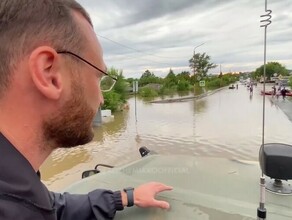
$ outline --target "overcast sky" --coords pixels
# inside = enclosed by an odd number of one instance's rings
[[[263,54],[264,28],[260,28],[260,15],[265,14],[265,0],[259,0],[78,0],[89,13],[93,21],[95,31],[101,43],[104,53],[104,59],[108,67],[112,67],[123,70],[124,76],[129,77],[140,77],[144,71],[148,69],[156,75],[165,76],[171,67],[176,74],[184,70],[190,71],[188,60],[192,57],[195,46],[200,46],[196,48],[195,53],[206,53],[210,56],[213,63],[218,64],[217,68],[209,73],[218,73],[220,64],[223,72],[234,71],[252,71],[263,64]],[[272,24],[268,26],[267,37],[267,61],[277,61],[292,70],[292,0],[268,0],[268,9],[272,9]]]

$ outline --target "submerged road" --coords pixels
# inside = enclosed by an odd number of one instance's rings
[[[284,101],[281,96],[277,99],[274,97],[275,98],[269,97],[270,100],[283,111],[291,122],[292,122],[292,99],[291,97],[287,97]]]
[[[98,163],[102,163],[117,166],[131,162],[140,158],[138,150],[141,146],[146,146],[150,149],[160,154],[181,155],[187,155],[257,161],[262,138],[262,104],[263,96],[259,95],[263,86],[259,83],[251,97],[245,86],[239,85],[238,90],[225,88],[213,94],[197,100],[186,100],[181,102],[161,103],[151,103],[137,98],[137,122],[135,118],[135,98],[128,99],[130,109],[126,111],[115,113],[114,120],[94,128],[95,137],[91,143],[76,148],[66,149],[58,149],[50,156],[42,167],[42,179],[52,190],[60,189],[80,179],[81,174],[84,170],[91,169]],[[292,144],[291,99],[283,101],[281,97],[277,100],[266,95],[266,102],[265,143],[281,143]],[[179,98],[179,96],[172,97]]]

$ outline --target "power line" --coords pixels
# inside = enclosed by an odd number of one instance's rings
[[[150,60],[145,58],[141,58],[139,59],[154,63],[167,65],[170,66],[174,66],[168,63],[163,62],[159,62],[152,60]],[[120,56],[125,56],[129,58],[127,59],[138,59],[136,58],[138,57],[134,56],[128,54],[126,55],[117,55]]]
[[[109,41],[122,47],[126,48],[130,50],[132,50],[136,52],[142,53],[147,55],[156,57],[160,58],[173,59],[177,57],[169,57],[159,56],[154,54],[150,54],[140,50],[128,46],[113,40],[104,36],[97,34],[96,35],[98,36]]]

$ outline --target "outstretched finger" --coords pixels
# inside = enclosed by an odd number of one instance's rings
[[[157,186],[157,192],[168,191],[173,189],[173,187],[159,183]]]
[[[154,201],[153,206],[156,207],[164,209],[169,209],[170,207],[169,203],[165,201],[155,200]]]

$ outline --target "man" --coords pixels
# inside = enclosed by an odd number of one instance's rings
[[[287,91],[285,87],[285,85],[281,91],[281,94],[283,98],[284,101],[286,96]]]
[[[0,219],[14,220],[43,219],[49,220],[58,219],[113,219],[117,210],[121,210],[126,206],[136,205],[140,207],[152,207],[169,208],[169,204],[164,201],[159,201],[154,198],[157,193],[172,188],[160,183],[147,183],[129,191],[95,190],[86,195],[61,194],[49,192],[39,179],[38,170],[41,165],[54,149],[63,147],[67,148],[88,143],[93,138],[92,121],[97,109],[104,102],[100,87],[100,81],[106,70],[105,64],[102,58],[102,50],[94,32],[90,18],[83,8],[73,0],[0,0],[0,130]]]
[[[273,98],[276,94],[276,86],[275,85],[271,88],[273,89],[272,93],[273,91],[272,96]]]
[[[249,91],[250,89],[250,95],[253,95],[253,85],[254,84],[250,83]]]

